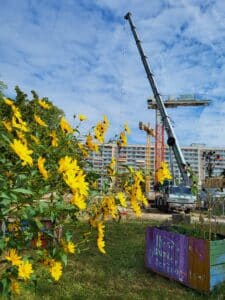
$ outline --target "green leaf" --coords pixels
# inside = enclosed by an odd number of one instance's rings
[[[40,231],[43,227],[43,224],[39,221],[41,220],[35,219],[35,223],[39,230],[40,228]]]
[[[20,181],[21,179],[21,181],[27,178],[28,177],[24,174],[18,174],[18,176],[17,176]]]
[[[6,206],[11,203],[11,200],[8,198],[3,198],[0,203],[2,203],[0,204]]]
[[[0,242],[0,250],[3,250],[4,249],[5,243],[3,239],[1,237]]]
[[[7,193],[3,192],[1,193],[0,194],[0,198],[10,199],[10,197]]]
[[[4,140],[8,143],[11,143],[10,139],[9,138],[9,137],[2,133],[1,135]]]
[[[60,255],[61,259],[65,266],[67,265],[67,255],[64,253],[60,253]]]
[[[52,251],[53,255],[54,257],[57,251],[57,249],[55,248],[53,248],[53,253]]]
[[[30,190],[22,188],[15,188],[17,189],[12,189],[13,192],[25,194],[29,195],[33,195],[33,192]]]
[[[1,288],[0,288],[2,291],[2,295],[6,296],[5,297],[5,299],[9,299],[8,295],[9,289],[9,279],[7,278],[3,278],[1,281]]]
[[[16,194],[12,193],[10,193],[10,198],[13,200],[15,201],[13,202],[17,201],[18,196]]]
[[[68,231],[65,233],[66,239],[66,241],[70,241],[71,240],[73,235],[72,232]]]

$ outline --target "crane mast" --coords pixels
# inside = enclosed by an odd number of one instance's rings
[[[131,14],[129,11],[125,16],[124,18],[129,22],[139,53],[146,72],[147,76],[149,82],[156,102],[156,104],[161,116],[163,124],[167,133],[168,138],[167,142],[168,146],[172,148],[176,161],[182,177],[185,185],[189,185],[190,183],[189,177],[188,177],[186,169],[186,162],[183,155],[177,139],[171,123],[169,117],[166,112],[165,106],[161,98],[160,93],[159,93],[154,80],[153,75],[148,64],[146,57],[143,50],[134,25],[131,18]]]

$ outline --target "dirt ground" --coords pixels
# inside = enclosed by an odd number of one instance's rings
[[[144,210],[143,209],[141,218],[145,220],[150,220],[162,222],[168,221],[172,221],[172,215],[174,214],[169,213],[165,213],[161,212],[156,209],[151,209],[153,210],[149,211]],[[133,209],[126,209],[126,211],[122,211],[121,214],[121,218],[124,219],[132,219],[137,218],[137,217],[133,211],[131,210]],[[198,222],[201,214],[200,212],[195,212],[190,214],[191,216],[191,222]],[[223,217],[213,217],[212,220],[212,222],[221,223],[225,223],[225,218]],[[204,222],[209,222],[209,219],[206,214],[203,215]]]
[[[162,221],[170,220],[172,219],[172,215],[167,213],[163,213],[156,210],[153,210],[150,212],[144,210],[143,209],[141,218],[145,220],[150,220],[159,221],[164,222]],[[131,210],[133,209],[126,209],[126,211],[122,211],[121,214],[121,218],[124,219],[132,219],[137,218],[137,217],[133,211]]]

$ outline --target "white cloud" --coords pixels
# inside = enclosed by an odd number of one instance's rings
[[[113,135],[120,130],[123,123],[128,121],[132,130],[131,142],[145,143],[145,135],[138,130],[138,120],[154,123],[154,112],[147,110],[146,100],[152,93],[129,27],[123,17],[127,11],[131,11],[146,53],[148,57],[161,94],[207,94],[207,98],[215,99],[215,105],[205,109],[186,108],[168,111],[175,124],[175,129],[181,145],[197,141],[220,146],[225,145],[225,132],[220,129],[224,127],[224,100],[220,97],[225,94],[225,63],[223,42],[224,38],[224,22],[225,8],[221,1],[181,1],[168,0],[152,1],[120,0],[72,1],[47,1],[9,0],[1,4],[0,19],[1,30],[0,35],[1,42],[0,49],[1,60],[0,64],[1,78],[8,84],[10,94],[16,84],[27,93],[33,88],[42,96],[47,96],[57,105],[65,111],[69,121],[74,122],[73,115],[77,113],[86,113],[90,120],[85,126],[92,125],[106,113],[112,124],[112,129],[108,136]]]

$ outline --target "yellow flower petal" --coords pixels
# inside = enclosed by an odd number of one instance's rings
[[[36,123],[43,127],[47,127],[47,125],[38,115],[34,115],[34,119]]]
[[[83,121],[87,119],[87,117],[86,116],[82,114],[78,114],[78,117],[80,121]]]
[[[54,280],[58,281],[62,274],[62,266],[61,262],[54,262],[51,268],[50,269],[51,276],[55,279]]]
[[[14,138],[13,143],[10,143],[10,146],[14,151],[20,158],[23,161],[22,164],[24,166],[28,164],[31,166],[33,165],[33,160],[31,156],[31,155],[33,152],[33,151],[28,149],[26,145],[22,144],[23,143],[19,140],[15,139]]]
[[[30,278],[32,273],[33,273],[32,265],[27,261],[21,261],[23,262],[19,265],[18,274],[19,278],[26,280]]]

